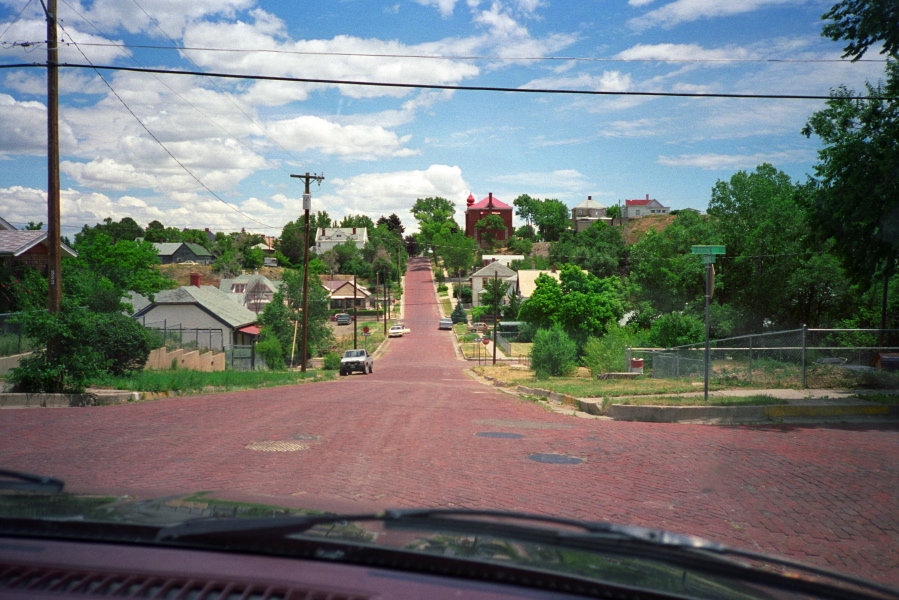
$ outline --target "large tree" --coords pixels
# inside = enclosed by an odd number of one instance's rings
[[[550,245],[550,261],[557,264],[566,263],[574,264],[601,278],[623,274],[629,252],[623,241],[620,228],[609,226],[600,220],[584,230],[577,233],[570,229],[564,230],[557,241]]]
[[[849,42],[844,48],[844,58],[851,56],[853,61],[860,59],[871,46],[880,43],[884,44],[881,53],[896,57],[899,53],[899,4],[894,0],[841,0],[830,9],[822,18],[831,21],[823,27],[823,35],[837,41],[843,40]]]
[[[534,209],[533,220],[542,241],[551,242],[558,240],[562,234],[571,224],[571,220],[570,212],[567,206],[559,200],[553,199],[546,199],[535,204]]]

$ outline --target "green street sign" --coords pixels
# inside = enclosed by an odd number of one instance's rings
[[[718,255],[725,254],[726,252],[725,246],[703,245],[696,246],[691,246],[691,254],[710,255]]]

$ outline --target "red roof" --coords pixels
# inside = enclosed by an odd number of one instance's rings
[[[653,201],[649,199],[643,199],[639,200],[626,200],[626,205],[629,206],[640,206],[649,204],[649,203]]]
[[[489,196],[474,204],[468,206],[469,209],[483,209],[488,208],[490,198]],[[498,209],[505,209],[512,210],[512,207],[500,201],[496,197],[492,197],[492,204],[493,208]]]

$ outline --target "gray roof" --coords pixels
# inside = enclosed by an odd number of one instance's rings
[[[166,242],[164,243],[153,243],[156,249],[157,255],[164,256],[169,256],[174,254],[181,246],[185,246],[193,252],[196,256],[209,257],[213,255],[202,246],[194,243],[174,242]]]
[[[599,209],[606,209],[607,207],[598,202],[591,199],[587,199],[573,208]]]
[[[173,290],[163,290],[156,294],[155,301],[150,307],[145,308],[142,312],[149,310],[152,306],[164,304],[193,304],[201,306],[216,316],[230,327],[235,328],[255,322],[257,318],[256,314],[231,299],[228,294],[222,292],[213,286],[183,286]]]
[[[47,231],[35,230],[0,230],[0,255],[11,256],[18,256],[25,253],[32,248],[40,244],[46,245],[46,241],[49,235]],[[76,252],[64,243],[61,243],[62,253],[63,256],[77,256]]]
[[[471,277],[484,277],[497,275],[498,277],[503,278],[514,276],[516,272],[508,267],[497,261],[489,264],[471,275]]]
[[[275,281],[270,279],[263,275],[255,274],[243,274],[234,278],[228,279],[221,279],[219,288],[222,292],[231,293],[232,284],[245,284],[247,289],[259,282],[263,283],[274,292],[278,290],[283,284],[282,280]]]

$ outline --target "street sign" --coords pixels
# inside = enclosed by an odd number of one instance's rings
[[[706,245],[697,245],[691,247],[691,253],[694,254],[717,255],[726,254],[726,246]]]
[[[367,335],[369,334],[369,330],[370,331],[368,326],[364,326],[363,329],[363,333]]]
[[[363,335],[365,337],[371,336],[371,333],[369,332],[363,332],[362,336]]]
[[[489,345],[490,341],[488,338],[483,338],[482,342],[485,346],[488,345]]]

